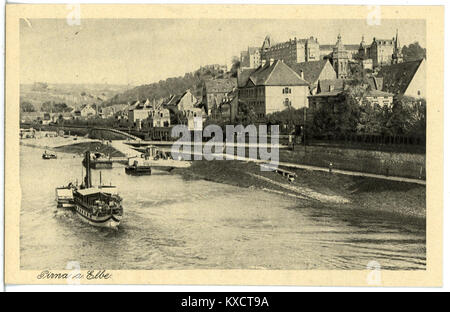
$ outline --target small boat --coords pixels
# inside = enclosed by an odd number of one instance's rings
[[[73,199],[73,191],[75,187],[70,182],[68,186],[57,187],[55,191],[56,195],[57,208],[73,208],[75,207]]]
[[[139,175],[137,176],[144,175],[151,175],[151,170],[152,172],[151,166],[144,164],[139,164],[137,160],[135,160],[132,164],[125,167],[125,172],[126,174],[135,175]]]
[[[43,155],[42,153],[42,158],[45,159],[57,159],[57,155],[52,153],[48,153],[47,151],[44,151]]]

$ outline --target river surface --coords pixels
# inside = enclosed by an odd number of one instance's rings
[[[55,187],[67,184],[75,179],[81,180],[81,156],[59,153],[57,160],[42,160],[42,149],[21,146],[20,182],[22,192],[20,222],[20,264],[22,269],[65,269],[69,261],[79,261],[82,270],[87,269],[365,269],[370,261],[377,261],[383,269],[426,269],[425,227],[404,222],[378,214],[357,213],[349,209],[333,209],[325,207],[312,207],[309,202],[262,191],[242,188],[200,180],[186,181],[179,176],[155,171],[152,176],[135,177],[126,175],[123,166],[116,164],[112,170],[102,170],[103,183],[111,181],[118,186],[124,204],[124,218],[118,230],[96,228],[84,223],[72,211],[57,211],[55,201]],[[98,183],[99,172],[93,169],[93,183]]]

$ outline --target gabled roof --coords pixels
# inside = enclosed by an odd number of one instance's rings
[[[291,67],[297,74],[301,75],[302,71],[304,76],[304,80],[305,80],[311,84],[314,84],[318,80],[321,73],[324,68],[327,64],[329,60],[320,60],[318,61],[302,62],[291,65]]]
[[[250,76],[249,79],[254,85],[258,86],[262,85],[269,86],[309,86],[309,83],[303,79],[291,68],[282,61],[276,60],[271,64],[267,63],[263,66],[258,67]]]
[[[233,88],[237,86],[237,79],[235,78],[226,78],[228,79],[222,78],[224,79],[218,79],[206,80],[205,83],[206,92],[209,93],[219,93],[230,92]]]
[[[344,90],[345,82],[345,80],[343,79],[325,79],[323,80],[319,80],[318,85],[318,91],[317,89],[318,94],[321,93],[329,92],[330,90],[330,86],[331,86],[333,91],[335,91],[340,90],[340,91]]]
[[[419,67],[423,61],[423,59],[420,60],[400,63],[382,67],[379,72],[377,76],[383,79],[383,86],[382,90],[388,92],[395,94],[404,94],[415,75]]]
[[[237,81],[238,87],[244,87],[246,84],[250,76],[255,70],[254,68],[246,68],[244,69],[239,69]]]

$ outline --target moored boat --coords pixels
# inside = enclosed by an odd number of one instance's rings
[[[44,151],[43,155],[42,153],[42,158],[45,159],[57,159],[57,155],[52,153],[48,153],[47,151]]]
[[[139,163],[136,159],[133,163],[133,164],[126,166],[125,169],[126,174],[135,175],[151,175],[152,169],[153,168],[149,165],[144,163],[144,164]]]

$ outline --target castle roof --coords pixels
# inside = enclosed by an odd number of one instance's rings
[[[419,67],[424,60],[422,59],[420,60],[400,63],[382,67],[377,75],[379,78],[383,78],[383,90],[395,94],[404,94],[415,75]]]

